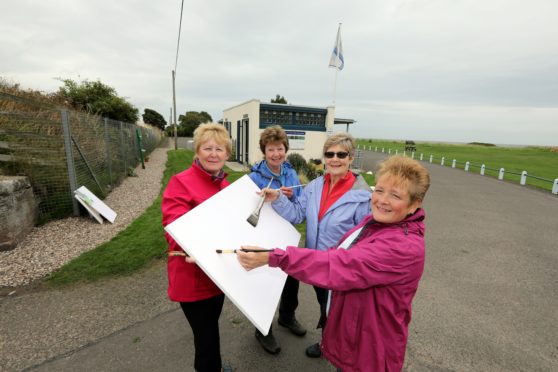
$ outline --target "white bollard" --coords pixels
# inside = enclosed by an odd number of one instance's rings
[[[388,154],[391,154],[391,149],[388,149]]]
[[[357,145],[357,149],[360,149],[360,145],[358,143]]]
[[[505,179],[504,178],[505,169],[504,168],[500,168],[499,173],[498,179],[501,180]]]
[[[485,166],[483,163],[480,169],[480,174],[483,175],[485,174]]]
[[[383,146],[382,149],[382,153],[384,153],[385,152]]]
[[[395,150],[395,154],[397,155],[398,154],[398,150],[396,148]]]
[[[527,171],[523,171],[521,174],[520,185],[524,185],[526,184],[527,174],[528,174]]]
[[[420,155],[420,159],[422,162],[423,158],[423,153],[421,153]]]
[[[429,162],[432,163],[433,159],[433,155],[430,155],[430,157]]]
[[[444,165],[445,157],[443,157],[442,156],[440,165],[444,166],[442,165]]]
[[[452,168],[455,168],[456,166],[456,159],[453,159],[452,164]]]
[[[411,158],[414,159],[415,157],[415,152],[412,152],[411,154]]]
[[[378,147],[376,146],[375,145],[375,150],[373,151],[377,152],[378,151]]]
[[[465,164],[464,171],[468,172],[469,170],[470,163],[468,160]]]
[[[553,187],[552,189],[552,193],[554,194],[558,194],[558,179],[557,177],[554,181]]]

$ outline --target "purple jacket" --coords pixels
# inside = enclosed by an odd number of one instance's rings
[[[333,364],[344,371],[400,371],[403,366],[408,333],[408,325],[411,319],[411,304],[423,272],[424,264],[424,211],[420,208],[416,213],[397,224],[383,224],[375,222],[372,215],[368,216],[357,226],[345,234],[341,242],[354,231],[364,227],[348,250],[333,248],[325,252],[288,246],[286,251],[277,249],[270,255],[269,266],[280,268],[293,277],[307,283],[332,290],[331,305],[321,344],[323,355]]]

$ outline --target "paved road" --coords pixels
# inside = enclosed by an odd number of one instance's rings
[[[432,175],[432,185],[425,203],[427,214],[427,261],[424,276],[415,301],[405,371],[558,371],[558,206],[558,198],[552,194],[441,166],[426,164]],[[190,370],[193,363],[192,335],[179,309],[164,300],[165,272],[163,263],[159,263],[132,277],[83,286],[69,291],[71,296],[58,292],[40,292],[2,300],[0,304],[0,325],[29,340],[17,349],[10,345],[21,345],[0,335],[1,352],[17,356],[10,359],[0,356],[0,360],[9,361],[10,370],[30,369],[40,371],[175,371]],[[276,325],[275,331],[283,350],[277,357],[266,354],[258,345],[253,335],[254,328],[227,300],[221,320],[223,357],[239,371],[334,371],[325,361],[305,358],[303,349],[319,336],[313,328],[304,339],[293,336]],[[298,317],[309,329],[314,324],[318,310],[312,289],[304,285],[301,289]],[[90,318],[93,309],[103,315],[92,320],[80,318],[76,313],[64,313],[78,293],[83,292],[82,307]],[[369,171],[385,155],[366,152],[362,167]],[[72,336],[51,341],[47,323],[64,329]],[[130,321],[109,325],[113,318],[125,312]],[[13,322],[2,323],[6,316],[13,318]],[[50,340],[37,346],[37,339]],[[146,317],[137,321],[139,311]]]

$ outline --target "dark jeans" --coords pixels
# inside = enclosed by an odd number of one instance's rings
[[[220,338],[218,321],[223,307],[225,295],[223,294],[208,299],[192,302],[181,302],[180,305],[192,329],[194,337],[195,355],[195,370],[199,372],[221,372]]]
[[[320,306],[320,318],[318,324],[316,328],[324,328],[327,319],[326,310],[328,294],[328,290],[320,287],[314,286],[313,287],[315,291],[318,302]]]

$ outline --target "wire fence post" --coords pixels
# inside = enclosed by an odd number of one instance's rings
[[[119,122],[120,134],[120,143],[121,155],[123,160],[124,166],[124,171],[126,175],[128,171],[127,162],[124,146],[123,122],[121,121]]]
[[[521,174],[520,185],[525,185],[526,183],[527,175],[528,175],[527,171],[523,171]]]
[[[109,176],[109,181],[110,189],[114,188],[113,187],[112,169],[111,165],[110,150],[110,142],[108,130],[108,119],[104,118],[105,145],[106,151],[106,158]]]
[[[68,171],[68,177],[70,189],[70,195],[72,202],[73,212],[75,216],[79,216],[79,209],[77,201],[74,196],[74,192],[77,188],[77,184],[76,177],[74,159],[72,149],[71,131],[70,131],[68,111],[66,110],[61,110],[61,118],[63,130],[64,140],[64,144],[66,156],[66,160]]]
[[[503,180],[504,178],[505,169],[504,168],[500,168],[498,178],[499,180]]]

